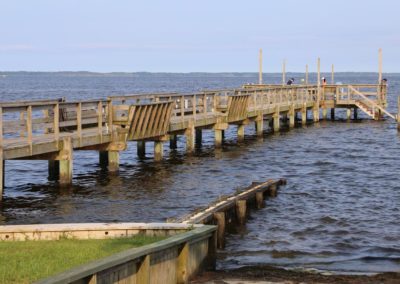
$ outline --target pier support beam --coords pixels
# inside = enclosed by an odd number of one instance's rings
[[[246,220],[246,209],[247,205],[246,200],[237,200],[236,203],[236,214],[239,225],[244,225]]]
[[[259,117],[255,122],[256,133],[259,137],[263,136],[263,126],[264,122],[262,117]]]
[[[185,132],[186,140],[186,149],[187,153],[191,153],[194,151],[195,145],[195,129],[193,123],[190,123],[188,128],[187,128]]]
[[[72,183],[73,167],[73,147],[71,137],[68,137],[63,139],[62,148],[60,152],[59,169],[59,181],[60,185],[69,185]]]
[[[115,172],[119,171],[119,151],[108,151],[108,171],[111,172]]]
[[[331,119],[332,121],[335,120],[335,108],[331,108]]]
[[[215,136],[215,148],[220,148],[222,147],[223,137],[223,131],[225,130],[221,130],[218,129],[214,130]]]
[[[217,212],[213,214],[216,225],[218,226],[217,229],[217,246],[219,249],[223,249],[225,246],[225,225],[226,227],[225,220],[225,213],[223,212]]]
[[[238,141],[239,142],[243,142],[244,140],[245,129],[245,125],[241,124],[239,124],[237,129]]]
[[[60,168],[60,164],[58,160],[48,160],[48,180],[53,181],[55,181],[59,179]]]
[[[302,125],[305,126],[307,122],[307,109],[305,105],[304,105],[302,109],[301,115]]]
[[[141,141],[137,141],[137,154],[139,158],[144,158],[146,153],[146,145],[144,140],[139,140]]]
[[[323,120],[326,120],[327,118],[327,109],[328,108],[324,107],[322,109],[322,114]]]
[[[319,106],[317,105],[318,106],[314,106],[313,109],[313,121],[315,122],[319,122]]]
[[[163,158],[163,142],[161,141],[154,141],[154,160],[157,161],[161,161]]]
[[[196,128],[195,131],[195,143],[197,147],[201,147],[202,143],[202,129],[198,128]]]
[[[353,111],[354,111],[353,116],[354,120],[357,120],[358,118],[358,109],[356,106]]]
[[[278,185],[275,184],[271,185],[268,192],[269,192],[269,196],[272,197],[276,197],[277,195],[277,186]]]
[[[346,111],[346,118],[349,122],[351,119],[351,110],[349,107]]]
[[[295,112],[294,105],[291,105],[290,108],[290,110],[288,114],[289,116],[289,128],[294,128],[295,126]]]
[[[280,128],[280,110],[278,105],[275,109],[275,111],[272,117],[273,119],[273,131],[275,132],[279,132]]]
[[[256,205],[257,209],[260,209],[264,207],[265,205],[264,197],[264,193],[260,191],[258,193],[257,191],[255,196],[256,200]]]
[[[173,134],[171,135],[170,136],[170,149],[177,149],[177,135]]]

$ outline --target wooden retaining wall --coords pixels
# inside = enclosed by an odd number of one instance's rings
[[[104,230],[115,233],[113,237],[124,235],[123,230],[127,232],[136,230],[144,232],[160,233],[161,231],[171,233],[186,231],[174,235],[164,240],[137,248],[133,248],[64,272],[46,279],[41,280],[36,283],[111,283],[138,283],[142,284],[152,283],[156,284],[185,283],[198,272],[204,269],[215,269],[216,241],[216,227],[207,225],[163,224],[142,224],[134,225],[128,224],[73,224],[61,225],[44,225],[40,225],[38,230],[32,231],[33,225],[25,226],[25,233],[40,233],[35,236],[47,236],[44,238],[58,239],[61,232],[72,232],[74,228],[78,228],[78,237],[87,238],[88,234],[92,237],[110,237],[110,234],[105,235]],[[22,226],[7,226],[19,229],[18,234],[23,230]],[[1,232],[7,231],[3,227]],[[52,231],[56,234],[51,235]]]

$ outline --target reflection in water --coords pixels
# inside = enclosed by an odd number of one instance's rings
[[[231,194],[239,187],[247,186],[253,181],[284,177],[288,180],[288,185],[282,188],[277,198],[267,200],[265,208],[252,212],[247,225],[232,233],[228,239],[226,251],[221,252],[219,264],[223,267],[234,267],[249,264],[270,264],[292,267],[312,268],[342,271],[391,271],[400,269],[400,228],[397,223],[400,218],[400,181],[397,172],[400,166],[398,156],[399,136],[394,123],[364,120],[350,123],[345,121],[345,111],[336,111],[339,121],[314,124],[275,134],[268,132],[266,123],[264,137],[260,139],[255,136],[254,124],[247,127],[245,141],[238,145],[235,126],[225,132],[225,143],[222,149],[214,149],[212,131],[204,131],[202,145],[191,155],[185,155],[185,139],[180,137],[177,150],[169,150],[166,143],[164,149],[164,161],[153,162],[153,144],[148,142],[146,159],[137,159],[135,143],[130,143],[127,151],[122,153],[119,174],[110,174],[99,167],[96,151],[77,151],[74,156],[74,184],[64,189],[47,179],[47,161],[7,161],[5,198],[0,207],[0,224],[12,224],[78,222],[102,222],[123,221],[136,222],[163,221],[167,218],[181,216],[216,199],[220,195]],[[147,79],[139,82],[131,78],[91,78],[37,77],[13,79],[10,75],[0,83],[0,95],[4,98],[10,92],[21,98],[47,96],[56,93],[74,98],[83,91],[87,98],[105,94],[104,90],[114,90],[116,94],[141,91],[135,82],[146,91],[164,91],[168,90],[191,91],[207,85],[211,88],[234,87],[249,79],[244,77],[224,78],[187,78]],[[400,75],[388,75],[392,94],[400,92]],[[352,74],[350,81],[375,82],[374,76]],[[395,97],[389,93],[390,111],[395,112]],[[347,77],[337,74],[337,79],[345,83]],[[270,77],[279,81],[279,77]]]

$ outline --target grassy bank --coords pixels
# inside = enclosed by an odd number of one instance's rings
[[[73,267],[120,252],[127,249],[144,245],[161,240],[161,237],[150,237],[138,236],[136,237],[128,238],[97,240],[70,240],[66,239],[55,241],[32,241],[10,242],[0,242],[0,283],[29,283],[56,274]]]

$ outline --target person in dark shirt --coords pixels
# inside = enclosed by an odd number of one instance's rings
[[[292,85],[294,83],[295,79],[294,78],[290,78],[287,82],[287,85]]]

